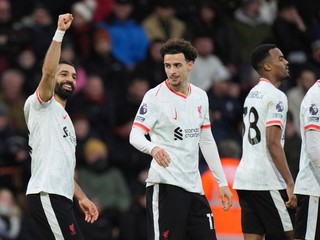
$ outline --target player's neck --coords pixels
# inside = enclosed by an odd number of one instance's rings
[[[169,83],[170,88],[174,91],[178,93],[183,94],[183,95],[188,96],[189,92],[189,86],[188,82],[186,83],[182,83],[178,85],[174,86]]]
[[[266,79],[273,85],[277,88],[279,88],[281,84],[281,81],[280,81],[275,78],[271,76],[261,76],[261,77]]]
[[[56,93],[54,96],[57,102],[61,104],[64,109],[66,105],[66,100],[61,99]]]

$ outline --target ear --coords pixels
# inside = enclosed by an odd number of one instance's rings
[[[194,63],[194,61],[189,61],[187,67],[189,72],[190,71],[191,71],[193,67]]]
[[[272,67],[271,67],[270,63],[264,63],[263,67],[264,71],[269,72],[267,71],[271,71]]]

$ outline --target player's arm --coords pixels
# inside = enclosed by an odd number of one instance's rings
[[[274,163],[279,172],[285,181],[287,185],[287,192],[289,200],[287,202],[287,207],[296,207],[297,201],[296,197],[293,193],[294,187],[294,181],[288,166],[285,154],[283,148],[281,144],[282,132],[282,128],[281,130],[280,126],[275,125],[271,125],[273,126],[268,126],[266,129],[266,137],[267,147]]]
[[[310,158],[312,165],[319,177],[320,175],[320,132],[315,130],[310,130],[306,131],[306,139],[307,153]]]
[[[85,221],[92,223],[96,221],[99,215],[99,213],[96,206],[95,205],[92,201],[90,201],[76,181],[75,179],[74,182],[74,194],[79,203],[80,208],[81,208],[85,215]]]
[[[157,146],[146,138],[145,135],[148,134],[141,129],[141,128],[133,126],[133,127],[130,133],[130,137],[129,140],[130,144],[140,151],[150,155],[154,158],[159,165],[164,167],[168,167],[170,163],[170,157],[167,152],[163,149]]]
[[[223,209],[226,211],[232,206],[233,200],[233,195],[230,190],[228,186],[228,183],[224,173],[219,154],[217,146],[212,134],[211,129],[207,128],[209,129],[203,129],[201,132],[199,145],[202,153],[209,167],[217,181],[220,188],[220,196],[222,200]],[[225,199],[229,200],[226,203]]]
[[[61,44],[63,37],[64,33],[70,26],[74,17],[68,13],[66,14],[59,15],[57,26],[57,30],[50,45],[45,57],[44,62],[42,69],[42,75],[40,83],[38,87],[38,93],[42,101],[47,101],[51,99],[54,93],[54,89],[56,81],[56,77],[55,76],[61,53]]]

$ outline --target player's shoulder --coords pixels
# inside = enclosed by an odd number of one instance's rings
[[[190,84],[191,95],[192,94],[198,95],[206,98],[207,97],[207,93],[202,89],[198,87],[191,83]]]
[[[149,89],[146,93],[146,95],[152,96],[156,97],[160,95],[159,94],[163,92],[165,88],[164,83],[165,82],[163,82],[159,84],[154,87]]]
[[[25,104],[24,105],[26,106],[31,104],[37,99],[36,94],[37,93],[32,93],[34,94],[29,95],[25,101]]]
[[[320,98],[319,94],[318,94],[320,91],[320,79],[318,80],[310,87],[305,95],[305,97],[309,97],[313,98],[316,97]]]
[[[261,88],[265,95],[269,97],[269,98],[276,99],[287,99],[287,97],[285,93],[281,90],[272,84],[270,83],[266,83],[262,82],[260,83],[264,85]]]
[[[310,102],[316,103],[320,103],[320,80],[319,80],[312,86],[311,86],[305,95],[303,99],[302,104],[310,104]]]

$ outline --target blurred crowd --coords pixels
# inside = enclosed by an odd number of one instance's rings
[[[56,20],[59,14],[70,12],[75,18],[63,41],[61,57],[76,64],[77,73],[77,87],[73,97],[68,102],[66,108],[74,124],[77,137],[77,160],[76,175],[80,184],[89,197],[99,206],[100,220],[90,226],[83,221],[83,215],[77,211],[85,238],[91,240],[146,240],[144,183],[151,158],[135,149],[128,142],[131,125],[144,94],[166,78],[159,50],[163,42],[170,38],[186,38],[198,49],[198,56],[189,81],[206,91],[209,97],[212,128],[218,146],[225,141],[231,141],[241,147],[242,105],[246,94],[259,79],[251,67],[249,61],[250,53],[254,47],[262,43],[276,43],[290,63],[290,77],[281,87],[289,98],[289,111],[285,147],[290,168],[294,176],[297,172],[300,151],[299,114],[300,103],[307,90],[320,76],[320,1],[307,0],[108,0],[22,0],[0,0],[0,239],[37,239],[35,229],[29,217],[24,195],[30,174],[30,160],[28,144],[28,132],[24,121],[23,108],[26,98],[34,92],[40,80],[43,60],[56,29]],[[205,164],[200,161],[200,168],[205,169]]]

